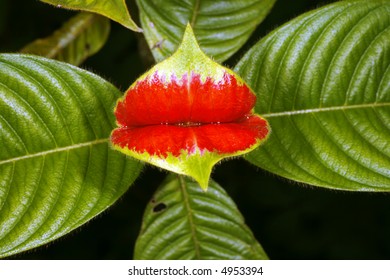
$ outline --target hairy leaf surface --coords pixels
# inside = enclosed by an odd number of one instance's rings
[[[341,1],[305,14],[279,28],[260,41],[244,56],[235,69],[247,82],[257,94],[256,111],[269,120],[272,130],[269,140],[265,145],[248,155],[247,160],[269,171],[290,179],[314,185],[345,190],[366,191],[390,191],[390,17],[390,1]]]
[[[35,56],[2,54],[0,58],[0,237],[0,258],[39,246],[60,237],[83,224],[104,210],[113,203],[124,193],[139,174],[141,165],[112,150],[108,143],[108,138],[115,122],[112,111],[115,101],[121,94],[115,87],[95,75],[67,64]]]
[[[148,43],[156,60],[160,61],[169,56],[177,49],[184,32],[187,23],[190,23],[198,40],[200,45],[207,55],[211,56],[217,61],[221,62],[227,59],[237,51],[247,40],[258,24],[260,24],[269,12],[276,0],[219,1],[211,0],[169,1],[151,0],[137,0],[140,11],[141,23]]]
[[[211,180],[206,193],[197,184],[187,177],[174,175],[170,175],[164,183],[160,186],[147,206],[140,235],[137,241],[134,255],[135,259],[267,259],[267,256],[246,225],[242,216],[234,203],[229,196],[218,184]]]

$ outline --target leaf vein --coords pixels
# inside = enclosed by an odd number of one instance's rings
[[[333,134],[328,132],[321,121],[319,120],[317,116],[313,115],[315,120],[319,125],[319,127],[324,133],[332,144],[332,146],[336,147],[339,150],[353,162],[358,164],[361,168],[366,170],[373,171],[372,169],[367,167],[363,165],[361,161],[357,160],[350,155],[350,154],[346,152],[346,150],[342,148],[338,141],[332,136]],[[361,178],[355,178],[355,176],[349,176],[346,174],[341,174],[331,166],[327,165],[325,160],[320,157],[318,157],[321,162],[328,170],[332,170],[333,173],[340,175],[344,178],[352,182],[362,185],[366,185],[367,184],[361,182]],[[338,154],[336,153],[332,153],[333,155]],[[376,185],[370,185],[373,187]],[[379,174],[380,173],[374,172],[375,173]]]
[[[47,91],[47,87],[44,86],[41,81],[38,80],[33,76],[29,73],[24,70],[25,69],[19,68],[15,68],[17,69],[26,76],[30,77],[31,80],[38,86],[39,86],[43,93],[44,92],[45,92],[47,97],[52,100],[52,104],[56,107],[57,111],[61,118],[63,123],[68,135],[72,142],[73,145],[74,141],[68,126],[64,124],[66,124],[66,119],[63,114],[61,108],[57,103],[51,94]],[[52,131],[48,128],[49,131],[51,132]],[[57,143],[56,146],[58,147]],[[53,137],[54,139],[54,134]]]
[[[274,137],[274,141],[278,140],[279,144],[277,145],[279,148],[278,150],[283,152],[285,155],[283,158],[287,159],[288,158],[291,164],[308,176],[312,177],[315,180],[324,184],[328,183],[325,181],[314,172],[310,172],[310,170],[305,169],[302,165],[298,164],[296,160],[292,156],[291,152],[289,150],[285,145],[281,139],[277,134],[276,132],[272,132],[272,137]],[[295,125],[292,119],[290,118],[293,129],[295,129],[298,133],[302,135],[302,134]],[[307,146],[309,144],[303,134],[303,143],[304,141]],[[294,172],[293,178],[295,177],[296,179],[297,175],[297,172]],[[282,167],[283,170],[286,169]]]
[[[198,240],[194,221],[193,212],[192,208],[191,208],[189,200],[189,196],[187,192],[185,180],[183,176],[179,175],[179,181],[180,189],[182,193],[183,197],[183,201],[185,205],[185,209],[187,210],[187,216],[189,224],[191,231],[191,236],[194,244],[194,248],[196,256],[197,259],[201,259],[200,249],[199,240]]]
[[[74,90],[68,83],[61,75],[58,75],[58,72],[54,69],[48,65],[44,65],[43,63],[38,61],[33,61],[37,64],[51,72],[51,77],[56,77],[58,81],[62,81],[63,86],[69,89],[68,92],[75,97],[75,99],[78,103],[80,108],[88,121],[89,126],[94,134],[94,135],[97,140],[98,136],[95,130],[95,126],[91,122],[90,118],[85,110],[84,105],[79,98],[79,96]],[[76,75],[79,73],[74,73],[72,74]]]
[[[386,107],[390,106],[390,102],[385,102],[387,103],[377,103],[363,104],[351,105],[339,106],[323,107],[310,109],[306,109],[291,111],[278,112],[261,114],[263,118],[264,117],[267,118],[284,117],[293,115],[310,114],[329,112],[336,111],[348,110],[357,109],[371,108]]]
[[[190,23],[192,24],[190,25],[194,27],[197,19],[197,17],[199,13],[200,5],[200,0],[195,0],[195,4],[192,10],[193,10],[193,11]]]
[[[376,7],[370,9],[370,10],[366,12],[366,15],[362,16],[360,16],[357,22],[353,24],[353,28],[350,28],[343,38],[339,45],[335,48],[334,48],[332,54],[333,52],[332,58],[327,68],[326,74],[323,82],[319,99],[320,103],[319,107],[321,108],[323,104],[325,92],[325,85],[328,84],[329,77],[331,72],[330,70],[332,69],[336,59],[337,58],[340,51],[340,49],[344,44],[346,40],[359,23],[362,22],[365,17],[374,10],[378,8]],[[356,4],[348,7],[341,13],[336,17],[334,19],[332,22],[344,16],[348,9],[353,9]],[[329,24],[326,29],[328,29],[334,27]],[[323,34],[325,34],[326,33],[324,32],[328,30],[324,30]],[[351,24],[351,21],[347,22]],[[351,20],[350,17],[349,20]]]
[[[106,143],[108,142],[108,138],[103,138],[105,139],[97,139],[92,141],[81,143],[71,145],[57,148],[40,152],[32,154],[27,154],[23,156],[13,158],[0,161],[0,165],[17,162],[17,161],[44,156],[51,154],[67,151],[81,148],[99,144]]]
[[[13,93],[13,95],[17,97],[21,103],[25,104],[30,110],[30,112],[34,115],[39,119],[40,123],[45,129],[48,133],[55,146],[58,146],[58,144],[54,136],[54,135],[41,116],[27,100],[5,84],[0,82],[0,85],[2,85],[6,88],[11,92]]]
[[[348,104],[349,95],[351,94],[352,81],[357,80],[353,78],[357,75],[359,67],[362,63],[363,59],[372,45],[373,45],[376,40],[376,39],[380,38],[383,33],[390,28],[388,27],[385,28],[385,29],[378,33],[375,37],[368,45],[364,51],[362,55],[360,55],[358,62],[357,62],[352,75],[349,82],[348,88],[346,92],[346,95],[344,104]],[[366,16],[367,18],[368,14],[372,13],[377,9],[372,9]],[[378,89],[380,88],[380,84],[378,84]],[[381,7],[377,7],[378,10]],[[356,26],[353,27],[356,28]]]
[[[5,190],[7,191],[4,196],[4,199],[1,201],[0,206],[0,212],[2,211],[4,204],[5,206],[5,202],[6,202],[10,192],[12,183],[14,181],[15,169],[15,163],[13,163],[12,168],[12,173],[10,177],[9,183],[5,185],[9,187]]]
[[[24,245],[25,246],[24,249],[31,247],[23,244],[28,244],[28,242],[45,224],[50,217],[51,214],[55,208],[57,203],[58,202],[61,195],[61,191],[63,188],[65,181],[65,175],[67,172],[68,167],[69,163],[69,152],[67,152],[66,155],[65,167],[63,172],[62,173],[62,179],[56,195],[55,202],[51,203],[50,206],[51,206],[49,210],[44,212],[39,212],[43,215],[45,215],[41,223],[38,227],[34,229],[34,232],[31,232],[30,236],[17,245],[19,247]],[[44,235],[41,236],[41,238],[46,239],[48,239],[52,236],[47,236],[47,233],[50,230],[46,231]],[[59,219],[54,225],[58,226]],[[39,183],[37,188],[38,189],[40,184]],[[55,232],[51,234],[55,234]],[[16,249],[18,248],[13,248]]]
[[[40,183],[42,179],[42,176],[45,164],[45,157],[43,157],[38,179],[36,181],[36,186],[39,186],[34,188],[33,187],[33,192],[31,196],[28,197],[28,201],[22,211],[23,212],[16,213],[16,218],[14,222],[11,226],[7,226],[5,231],[1,234],[2,236],[1,240],[2,239],[6,238],[21,221],[28,211],[33,203],[35,199]],[[18,239],[14,240],[11,238],[11,242],[12,243],[7,246],[2,246],[2,248],[7,250],[9,248],[13,249],[14,247],[18,246],[31,236],[32,234],[34,234],[29,231],[25,231],[20,235]],[[20,240],[24,234],[25,238],[24,240]],[[17,204],[21,206],[21,203]],[[12,213],[15,217],[14,213]],[[31,211],[34,212],[34,210]],[[14,244],[17,243],[16,245]]]
[[[325,25],[325,26],[320,27],[322,28],[322,32],[318,35],[315,41],[312,45],[304,61],[298,77],[298,80],[296,84],[295,89],[292,105],[293,105],[293,110],[295,110],[296,101],[298,96],[299,90],[299,86],[302,82],[303,76],[303,74],[307,72],[307,69],[310,65],[309,61],[313,53],[316,49],[317,45],[318,45],[323,34],[323,30],[327,29],[334,21],[335,17],[332,17]],[[317,12],[315,17],[311,17],[308,21],[303,24],[302,27],[306,27],[308,22],[309,26],[310,25],[314,24],[311,22],[319,20],[317,18],[325,15],[330,11],[326,9],[323,11]],[[333,12],[332,9],[331,12]]]
[[[28,153],[28,150],[24,142],[18,133],[10,123],[1,115],[0,116],[0,117],[4,122],[10,129],[22,145],[26,153]]]
[[[67,215],[64,219],[62,226],[58,229],[59,233],[62,230],[70,227],[71,227],[81,220],[86,216],[87,216],[91,209],[90,209],[86,213],[86,207],[83,208],[84,215],[78,220],[72,224],[67,224],[67,223],[75,212],[78,207],[79,207],[79,203],[81,199],[82,195],[86,188],[86,180],[89,168],[90,168],[91,164],[92,146],[89,146],[88,153],[89,153],[88,158],[88,163],[85,169],[84,178],[83,176],[82,184],[80,184],[80,189],[78,189],[75,201],[72,205],[72,208],[68,211]],[[90,201],[89,205],[92,201],[91,199]],[[64,229],[64,225],[66,225],[66,227]]]
[[[282,70],[283,62],[284,62],[290,48],[295,38],[299,35],[297,31],[304,27],[307,22],[317,15],[318,14],[316,14],[309,17],[303,22],[300,25],[294,33],[292,37],[288,37],[288,42],[287,46],[283,52],[283,53],[282,57],[278,60],[277,67],[275,75],[275,78],[273,83],[271,92],[271,96],[267,112],[271,112],[271,108],[273,107],[274,102],[276,93],[277,83],[280,73]],[[274,36],[276,40],[278,36]]]

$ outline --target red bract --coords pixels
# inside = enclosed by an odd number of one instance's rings
[[[257,143],[257,139],[263,139],[268,133],[268,127],[265,120],[257,116],[252,115],[251,110],[255,103],[255,96],[245,84],[239,84],[233,75],[225,73],[222,80],[215,82],[209,77],[202,83],[199,74],[192,73],[189,78],[186,74],[180,79],[171,76],[170,82],[166,82],[164,76],[154,75],[137,82],[135,86],[127,91],[124,99],[118,102],[115,112],[118,124],[122,126],[112,133],[112,141],[122,148],[127,148],[139,153],[145,152],[152,155],[157,155],[161,157],[167,157],[169,153],[175,156],[179,156],[183,149],[192,155],[197,150],[215,152],[221,154],[229,154],[244,150]]]
[[[223,158],[240,155],[249,152],[259,146],[268,135],[270,129],[267,121],[259,116],[252,113],[257,98],[247,85],[232,71],[214,62],[203,53],[197,43],[190,26],[188,26],[181,44],[176,52],[169,58],[155,66],[149,71],[138,79],[127,91],[124,97],[118,101],[115,111],[118,127],[112,132],[111,139],[114,148],[131,156],[168,170],[193,177],[203,189],[207,189],[209,177],[213,166]]]
[[[245,84],[238,85],[236,78],[233,75],[226,73],[220,81],[214,81],[208,76],[204,82],[201,81],[200,74],[192,73],[189,78],[186,72],[180,79],[173,76],[168,79],[156,72],[151,76],[137,82],[134,87],[130,88],[127,92],[124,100],[118,103],[115,113],[119,124],[127,127],[163,124],[200,123],[205,124],[223,122],[231,122],[241,118],[251,111],[255,103],[256,97]]]

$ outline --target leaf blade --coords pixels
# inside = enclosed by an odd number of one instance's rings
[[[124,193],[140,172],[140,164],[130,160],[111,149],[108,143],[109,134],[115,122],[111,111],[116,99],[120,94],[117,89],[97,76],[66,64],[34,56],[1,54],[0,59],[1,68],[0,73],[0,138],[3,145],[0,152],[0,256],[4,257],[36,247],[56,239],[83,224],[103,211],[113,203]]]
[[[134,259],[267,259],[266,255],[261,247],[254,238],[250,230],[245,224],[242,216],[231,199],[219,185],[211,180],[207,192],[202,191],[197,184],[185,177],[177,177],[172,175],[162,184],[147,207],[145,212],[144,219],[140,235],[137,240],[134,255]]]
[[[142,31],[136,24],[132,19],[127,8],[126,4],[124,0],[98,1],[76,0],[40,0],[40,1],[56,6],[60,8],[65,8],[74,10],[78,10],[96,13],[102,15],[111,19],[119,23],[129,29],[138,32]]]
[[[269,142],[246,157],[251,162],[267,170],[287,178],[309,184],[345,190],[370,191],[388,191],[390,183],[390,150],[387,144],[390,138],[390,132],[386,121],[389,117],[390,96],[388,87],[383,85],[389,84],[389,58],[388,54],[389,48],[388,38],[390,34],[389,1],[343,1],[319,9],[303,15],[278,29],[263,39],[247,53],[235,68],[259,96],[255,109],[270,121],[272,130]]]
[[[213,57],[216,61],[221,62],[225,60],[235,53],[247,40],[258,24],[266,17],[276,0],[257,0],[242,2],[236,2],[197,0],[193,0],[188,3],[183,2],[178,4],[176,1],[165,1],[163,6],[156,1],[149,0],[147,1],[137,1],[140,12],[141,23],[144,30],[146,39],[156,61],[160,61],[169,56],[175,51],[182,37],[187,23],[191,24],[202,48],[206,54]]]
[[[107,40],[110,29],[110,23],[108,19],[98,15],[90,13],[79,13],[67,22],[58,30],[48,37],[36,40],[25,46],[21,51],[23,53],[30,54],[34,54],[57,60],[62,61],[76,65],[80,65],[85,59],[99,51]]]

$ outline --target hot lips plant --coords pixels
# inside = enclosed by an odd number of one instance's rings
[[[337,2],[299,16],[262,38],[244,53],[232,70],[220,65],[240,50],[274,4],[276,0],[219,1],[169,1],[143,0],[137,1],[142,30],[131,18],[123,0],[84,2],[86,1],[44,0],[56,6],[84,11],[73,17],[49,37],[36,40],[22,48],[21,53],[0,54],[0,257],[7,257],[53,241],[81,226],[119,200],[149,163],[168,174],[146,205],[140,231],[134,246],[134,259],[266,259],[267,255],[248,226],[232,199],[211,177],[217,163],[240,156],[254,165],[295,182],[331,189],[359,192],[388,192],[390,185],[390,133],[389,52],[390,2],[383,0],[366,1],[358,0]],[[100,50],[107,40],[110,29],[109,18],[134,31],[142,32],[156,64],[137,79],[127,79],[128,88],[124,93],[102,78],[78,67],[87,58]],[[282,239],[295,233],[280,230],[275,236]],[[247,185],[241,183],[238,188],[243,194]],[[254,192],[250,199],[262,201]],[[257,224],[265,221],[256,218]],[[126,64],[126,71],[133,67]],[[259,180],[259,188],[265,185]]]
[[[128,90],[125,95],[117,104],[115,113],[119,127],[112,132],[111,140],[115,148],[129,155],[168,170],[193,177],[203,189],[207,190],[212,167],[223,158],[240,155],[254,150],[268,136],[270,129],[266,120],[253,113],[256,97],[243,80],[230,70],[219,65],[206,56],[200,49],[195,39],[190,25],[188,25],[182,42],[175,54],[166,60],[161,62],[137,80]]]

